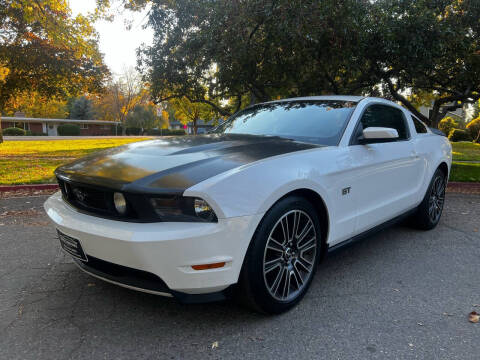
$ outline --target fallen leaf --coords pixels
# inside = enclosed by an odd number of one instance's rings
[[[420,326],[424,326],[424,324],[420,322],[416,323]]]
[[[476,307],[480,307],[480,304],[474,304],[471,306]]]
[[[444,312],[443,315],[448,316],[454,316],[454,314],[449,314],[451,313]]]
[[[409,343],[409,346],[411,347],[415,346],[411,343]]]
[[[473,323],[478,323],[480,320],[480,316],[477,312],[473,311],[469,314],[469,321]]]
[[[88,282],[87,287],[91,287],[95,286],[95,283],[89,283]]]
[[[219,347],[218,341],[216,341],[212,343],[212,347],[210,348],[215,349]]]

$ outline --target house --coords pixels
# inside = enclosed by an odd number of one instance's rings
[[[170,121],[169,125],[169,129],[173,130],[184,129],[186,133],[190,135],[194,134],[194,129],[193,122],[190,122],[186,124],[186,125],[176,120],[172,121]],[[212,120],[205,122],[205,121],[201,119],[197,121],[197,134],[204,134],[218,125],[214,125],[214,121]]]
[[[74,124],[80,126],[80,135],[84,136],[103,135],[116,135],[116,127],[121,123],[101,120],[86,120],[64,119],[31,118],[25,117],[20,117],[1,117],[1,128],[3,129],[11,127],[18,127],[28,131],[28,130],[35,134],[47,134],[50,136],[58,136],[57,129],[60,124]]]
[[[445,116],[448,117],[448,116],[453,117],[457,120],[465,121],[466,117],[466,113],[465,108],[461,107],[459,108],[458,108],[454,111],[447,112]],[[430,118],[431,113],[433,109],[433,101],[430,107],[425,106],[421,106],[419,109],[420,113],[428,118]],[[448,107],[449,104],[444,105]],[[442,112],[442,108],[441,107],[440,112]]]

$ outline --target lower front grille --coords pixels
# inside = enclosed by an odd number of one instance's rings
[[[87,255],[89,262],[85,262],[75,259],[74,260],[79,267],[87,272],[110,281],[132,287],[157,293],[170,293],[170,290],[163,280],[154,274],[145,271],[139,270],[116,264]]]

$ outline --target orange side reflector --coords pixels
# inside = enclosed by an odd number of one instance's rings
[[[198,265],[192,265],[192,268],[195,270],[204,270],[224,267],[226,263],[225,262],[221,262],[219,263],[206,264]]]

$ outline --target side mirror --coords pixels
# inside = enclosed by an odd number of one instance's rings
[[[384,142],[389,142],[399,138],[398,132],[396,129],[383,127],[368,127],[363,130],[363,136],[358,139],[358,144],[366,144]]]

